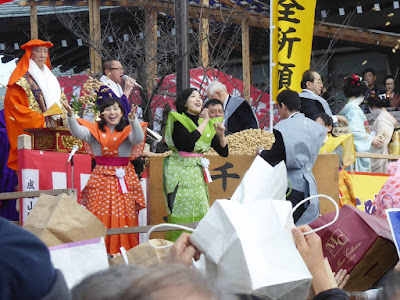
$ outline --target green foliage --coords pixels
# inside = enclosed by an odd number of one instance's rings
[[[75,112],[79,112],[79,113],[83,111],[83,103],[78,100],[78,99],[79,98],[74,95],[71,96],[72,99],[70,103],[70,105],[73,109]]]

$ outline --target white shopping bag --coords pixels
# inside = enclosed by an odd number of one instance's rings
[[[314,197],[325,197],[334,203],[337,211],[334,220],[318,229],[314,229],[305,235],[319,230],[330,225],[337,220],[339,209],[335,201],[330,197],[323,195],[316,195],[303,200],[293,209],[290,201],[284,201],[287,187],[286,168],[283,162],[274,168],[263,161],[256,158],[252,165],[245,175],[243,180],[230,200],[217,200],[199,223],[190,238],[191,243],[204,254],[204,263],[199,267],[211,281],[220,279],[229,285],[231,291],[236,293],[253,294],[265,299],[280,299],[291,300],[306,299],[311,282],[312,276],[296,248],[291,232],[294,226],[293,211],[304,202]],[[158,227],[170,226],[191,231],[194,230],[177,224],[161,224],[155,226],[149,231],[148,235]],[[268,177],[275,183],[263,182]],[[265,172],[268,176],[264,177]]]
[[[236,293],[255,294],[265,299],[305,299],[311,283],[312,276],[297,250],[290,230],[294,227],[291,202],[284,201],[287,188],[287,176],[285,164],[282,162],[273,168],[260,157],[256,158],[230,200],[217,200],[200,222],[190,239],[194,246],[198,248],[205,256],[205,275],[213,280],[221,279],[228,283],[231,290]]]
[[[287,172],[285,164],[283,161],[273,167],[263,159],[257,155],[252,164],[243,177],[241,182],[233,194],[230,200],[241,202],[243,205],[247,201],[272,199],[281,200],[286,200],[287,180]]]
[[[52,247],[49,248],[51,260],[55,268],[60,269],[63,274],[69,288],[71,288],[78,283],[84,278],[98,271],[104,270],[109,267],[105,243],[104,238],[98,238],[89,240],[64,244]]]
[[[294,226],[291,214],[291,203],[284,201],[255,201],[245,206],[239,203],[227,200],[217,200],[199,224],[191,237],[191,243],[206,256],[206,274],[211,280],[222,279],[227,282],[232,290],[237,293],[256,294],[266,299],[305,299],[308,292],[312,277],[296,248],[289,228]]]

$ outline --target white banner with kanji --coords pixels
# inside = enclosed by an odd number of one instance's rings
[[[20,191],[46,190],[71,188],[71,164],[67,164],[69,153],[66,153],[24,149],[18,151],[18,161],[19,175]],[[91,173],[92,160],[90,155],[75,154],[74,159],[74,186],[77,190],[78,198],[80,202],[81,193],[87,182]],[[23,198],[20,202],[20,223],[23,225],[24,220],[29,214],[37,200],[37,198]]]

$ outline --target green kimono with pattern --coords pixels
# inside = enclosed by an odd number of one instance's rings
[[[209,207],[209,197],[207,184],[204,178],[204,172],[200,157],[184,157],[180,155],[175,147],[172,137],[175,122],[179,122],[191,133],[203,122],[203,118],[199,118],[199,124],[196,124],[188,117],[184,113],[170,112],[168,117],[165,135],[165,142],[172,151],[172,155],[164,159],[163,168],[163,185],[164,193],[168,215],[168,223],[188,223],[201,220],[206,213]],[[217,122],[222,122],[222,118],[210,119],[201,136],[195,144],[194,153],[206,153],[210,148],[212,140],[216,133],[213,125]],[[167,238],[174,241],[178,238],[182,231],[172,231],[167,233]]]

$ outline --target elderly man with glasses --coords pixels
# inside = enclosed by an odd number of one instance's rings
[[[133,89],[135,85],[135,80],[128,76],[124,76],[124,70],[120,62],[112,59],[104,61],[102,66],[103,76],[99,79],[104,84],[97,93],[98,97],[97,104],[100,105],[104,99],[112,97],[118,98],[122,104],[124,109],[124,114],[126,118],[130,110],[130,106],[128,98]]]
[[[207,96],[208,100],[213,98],[221,101],[223,105],[224,111],[224,117],[226,132],[226,134],[230,134],[244,130],[253,128],[254,130],[259,128],[258,120],[249,103],[242,97],[232,96],[228,93],[225,85],[218,81],[214,81],[209,84],[206,89]]]

